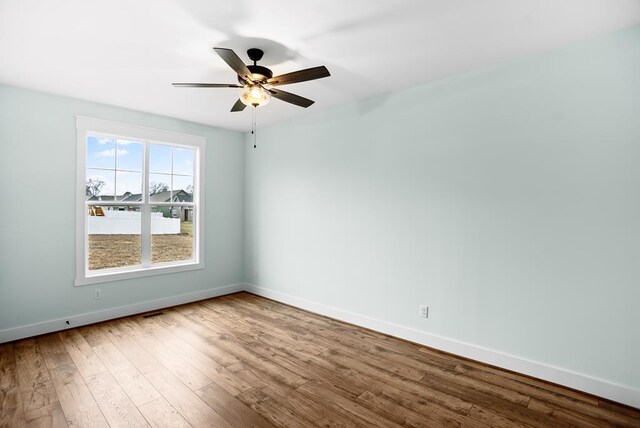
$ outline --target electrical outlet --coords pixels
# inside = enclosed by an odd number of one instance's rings
[[[428,306],[424,305],[420,305],[419,310],[419,314],[421,318],[428,318],[429,310]]]
[[[94,300],[97,300],[102,299],[102,295],[101,290],[100,288],[96,288],[94,291]]]

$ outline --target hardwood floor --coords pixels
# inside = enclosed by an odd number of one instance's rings
[[[614,426],[640,427],[640,411],[531,378],[447,354],[313,314],[246,293],[241,293],[167,309],[154,316],[135,316],[0,345],[0,427],[40,426],[45,427],[84,426],[227,427],[319,426],[414,427],[591,427]]]

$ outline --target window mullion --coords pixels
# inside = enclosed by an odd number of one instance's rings
[[[113,202],[117,201],[118,176],[118,155],[117,157],[118,150],[118,140],[116,137],[115,142],[114,163],[114,172],[113,170],[114,178],[114,193]]]
[[[200,222],[199,213],[199,202],[198,198],[199,192],[199,187],[198,178],[195,174],[195,168],[200,165],[200,151],[197,149],[193,160],[192,171],[192,203],[194,204],[192,207],[192,232],[193,236],[192,245],[192,253],[194,261],[199,261],[200,259],[199,249],[200,243],[200,236],[198,231]]]
[[[173,202],[174,187],[173,183],[174,165],[174,155],[175,149],[173,146],[171,149],[171,166],[170,185],[170,201]]]
[[[149,196],[149,151],[150,145],[149,141],[145,141],[144,150],[143,184],[142,193],[143,191],[142,199],[143,203],[141,217],[141,246],[142,264],[145,268],[151,265],[151,210]]]

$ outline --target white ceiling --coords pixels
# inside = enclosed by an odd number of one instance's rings
[[[525,55],[536,53],[640,23],[640,0],[327,0],[311,2],[296,0],[255,1],[185,0],[0,0],[0,82],[8,84],[169,116],[224,128],[247,131],[251,124],[250,108],[240,113],[229,112],[241,89],[187,89],[170,87],[171,82],[236,83],[236,75],[212,50],[213,46],[233,48],[247,63],[246,48],[261,47],[266,53],[260,64],[271,68],[277,74],[325,64],[333,75],[329,78],[286,86],[282,89],[313,99],[317,103],[306,110],[277,100],[258,110],[258,126],[284,121],[336,105],[486,67]]]

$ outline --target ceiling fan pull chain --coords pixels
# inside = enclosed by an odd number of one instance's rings
[[[257,135],[256,130],[256,106],[253,106],[252,115],[252,133],[254,141],[254,146],[252,147],[256,148],[256,139]]]

